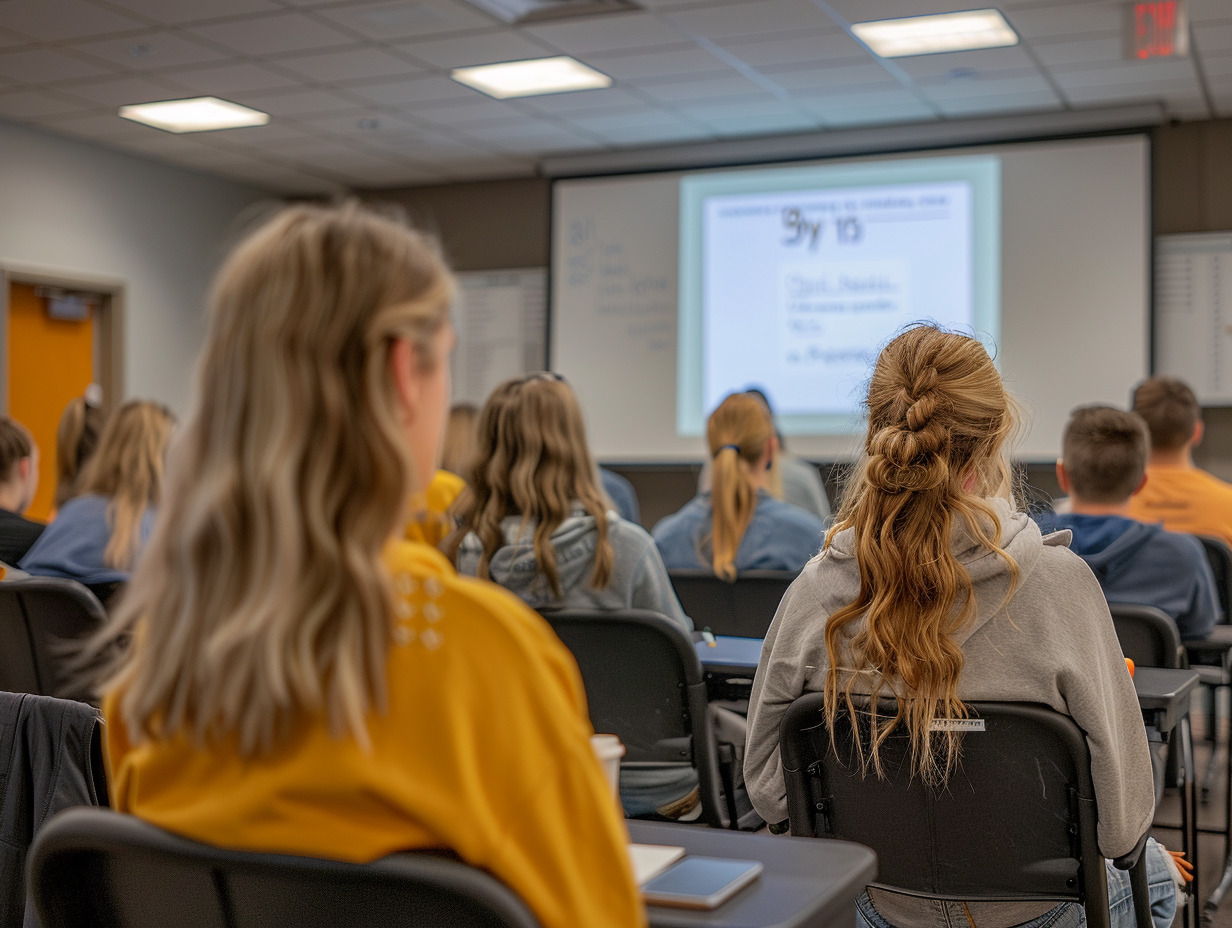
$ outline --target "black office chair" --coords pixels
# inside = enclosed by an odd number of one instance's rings
[[[175,836],[133,817],[97,809],[71,809],[54,818],[39,835],[32,849],[28,879],[42,928],[258,928],[284,925],[299,928],[362,928],[377,925],[413,925],[417,928],[538,928],[539,923],[514,893],[489,874],[454,859],[434,854],[404,853],[365,864],[222,849]]]
[[[0,583],[0,638],[5,644],[0,650],[0,690],[31,693],[80,700],[90,700],[92,681],[78,662],[80,644],[103,626],[107,615],[98,601],[83,585],[71,580],[42,577]]]
[[[728,582],[703,569],[669,569],[669,577],[684,610],[698,628],[708,627],[714,634],[741,637],[764,638],[784,594],[797,575],[793,572],[760,570],[741,572],[735,582]]]
[[[902,725],[880,744],[880,757],[887,777],[862,776],[851,727],[845,710],[835,720],[837,754],[832,748],[821,693],[796,698],[782,721],[780,742],[792,835],[856,840],[878,853],[878,880],[871,886],[906,894],[959,901],[1007,900],[1084,903],[1091,928],[1111,924],[1104,861],[1097,844],[1097,813],[1086,738],[1072,719],[1044,706],[1025,703],[968,702],[971,719],[984,728],[963,733],[961,762],[944,787],[929,788],[912,771],[910,737]],[[1145,834],[1134,850],[1115,864],[1130,871],[1138,928],[1152,928],[1146,879]],[[857,707],[864,745],[868,745],[867,704]],[[894,700],[879,699],[880,714],[894,717]]]
[[[708,710],[706,680],[692,640],[679,624],[658,613],[642,610],[598,612],[544,610],[543,615],[575,657],[582,675],[594,731],[619,735],[627,750],[622,766],[666,764],[694,766],[698,775],[702,809],[698,822],[713,827],[759,827],[762,823],[743,794],[737,797],[731,768],[734,758],[726,748],[721,765]]]
[[[1108,605],[1123,655],[1139,666],[1165,668],[1182,668],[1188,666],[1186,652],[1182,644],[1177,626],[1174,620],[1158,608],[1136,604],[1110,603]]]

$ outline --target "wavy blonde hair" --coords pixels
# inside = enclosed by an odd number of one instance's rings
[[[129,401],[119,408],[104,425],[97,448],[82,471],[77,489],[78,494],[94,494],[108,498],[107,517],[110,533],[104,552],[104,564],[120,570],[131,570],[140,546],[141,525],[148,508],[159,505],[162,489],[165,458],[175,422],[174,415],[164,406],[146,401]]]
[[[479,411],[477,407],[470,403],[458,403],[451,407],[445,428],[440,468],[463,478],[468,473],[473,461],[478,440],[477,432]]]
[[[829,662],[823,691],[831,733],[838,707],[844,704],[855,727],[856,714],[851,697],[857,678],[872,676],[871,739],[860,761],[882,775],[878,747],[902,723],[911,738],[913,770],[927,782],[944,782],[957,762],[961,740],[955,731],[932,732],[934,720],[964,718],[967,710],[956,694],[964,656],[954,636],[975,614],[972,579],[952,550],[956,527],[1007,562],[1011,575],[1010,594],[1018,581],[1018,566],[1000,546],[1001,522],[984,497],[1012,498],[1010,466],[1004,452],[1017,424],[1017,411],[983,345],[968,336],[921,324],[894,338],[880,354],[869,387],[867,405],[869,421],[863,457],[825,546],[843,529],[853,528],[861,588],[856,600],[834,613],[826,623],[825,638]],[[877,719],[877,697],[885,688],[898,698],[898,714],[887,722]]]
[[[495,389],[480,412],[476,452],[467,485],[454,508],[460,524],[443,549],[455,563],[462,539],[473,531],[482,544],[477,576],[487,579],[492,558],[505,543],[501,522],[510,515],[520,515],[522,530],[533,524],[533,547],[540,575],[555,598],[563,595],[551,536],[578,504],[595,520],[598,538],[590,584],[600,590],[610,583],[615,554],[609,538],[608,505],[598,483],[596,467],[589,452],[581,409],[572,388],[557,374],[537,373],[505,381]]]
[[[765,455],[767,447],[775,437],[774,425],[764,400],[757,395],[742,393],[729,395],[709,417],[707,428],[708,447],[712,458],[711,500],[712,504],[712,529],[710,537],[714,575],[730,582],[736,579],[735,559],[741,542],[750,524],[757,506],[757,492],[753,478],[753,470]]]
[[[334,207],[299,205],[280,212],[241,242],[218,272],[210,299],[209,329],[196,380],[192,412],[170,454],[166,494],[153,535],[109,632],[133,631],[133,648],[107,686],[120,688],[120,713],[132,737],[164,738],[183,731],[197,743],[233,736],[243,757],[274,749],[304,715],[325,714],[332,731],[366,743],[365,713],[385,706],[387,657],[393,632],[392,584],[381,564],[382,550],[401,526],[416,477],[391,369],[391,346],[407,338],[424,369],[445,361],[432,356],[432,338],[448,320],[454,284],[434,241],[353,203]]]

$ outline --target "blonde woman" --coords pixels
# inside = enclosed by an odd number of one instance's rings
[[[77,495],[65,502],[54,519],[17,566],[32,574],[75,579],[92,589],[105,604],[118,587],[126,581],[151,531],[155,510],[161,497],[165,455],[175,420],[169,409],[149,401],[130,401],[119,408],[105,425],[97,448],[76,483]]]
[[[447,849],[496,876],[522,897],[544,928],[645,925],[625,848],[627,835],[588,740],[590,732],[577,666],[543,620],[495,585],[459,578],[438,550],[400,539],[413,494],[423,491],[436,466],[448,403],[453,281],[434,243],[393,221],[350,205],[288,208],[248,236],[223,264],[212,290],[209,327],[188,420],[169,458],[166,502],[110,632],[130,631],[134,647],[108,683],[104,706],[113,805],[178,834],[231,848],[363,861],[414,848]]]
[[[769,409],[758,397],[745,393],[729,395],[711,415],[706,429],[711,460],[711,491],[699,494],[678,512],[659,521],[652,534],[668,569],[709,567],[719,577],[733,582],[740,571],[758,569],[799,571],[820,548],[826,523],[816,515],[772,497],[766,484],[779,448]]]
[[[58,423],[56,439],[56,481],[54,504],[57,510],[79,492],[78,483],[79,477],[97,447],[104,420],[101,404],[101,390],[95,385],[91,385],[83,396],[75,398],[67,404]]]
[[[865,455],[821,556],[810,562],[785,596],[767,636],[752,692],[745,774],[754,807],[770,823],[786,820],[786,800],[778,742],[780,720],[793,699],[806,692],[824,692],[831,725],[852,694],[882,693],[900,698],[901,715],[887,724],[904,727],[913,742],[915,771],[925,781],[942,784],[957,761],[958,736],[930,737],[934,720],[961,717],[966,699],[1039,702],[1071,716],[1087,734],[1098,806],[1100,847],[1108,858],[1127,853],[1150,825],[1154,808],[1152,771],[1141,714],[1101,589],[1084,562],[1067,548],[1068,534],[1044,536],[1013,503],[1006,451],[1016,424],[1014,407],[985,348],[968,336],[919,325],[894,339],[880,354],[868,389]],[[1034,903],[987,912],[979,903],[954,903],[945,916],[936,903],[871,889],[858,899],[858,923],[875,928],[932,924],[934,919],[1042,926],[1078,925],[1083,918],[1082,906],[1056,907]],[[1148,867],[1156,925],[1171,925],[1176,895],[1161,848],[1148,846]],[[1134,924],[1127,873],[1109,868],[1115,927]],[[873,772],[879,768],[875,745],[868,761]]]

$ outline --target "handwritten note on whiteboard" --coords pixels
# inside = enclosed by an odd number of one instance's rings
[[[454,357],[453,377],[455,402],[471,402],[481,406],[495,386],[512,376],[546,368],[546,268],[462,273],[458,275],[459,291],[455,316],[459,345]]]
[[[1232,236],[1231,232],[1159,236],[1155,239],[1155,372],[1181,378],[1191,385],[1204,406],[1232,406]]]

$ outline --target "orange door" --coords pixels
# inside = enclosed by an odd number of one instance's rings
[[[7,348],[9,416],[26,426],[31,432],[40,451],[40,478],[36,496],[26,515],[31,519],[46,520],[50,518],[55,487],[55,437],[60,415],[70,400],[81,395],[94,378],[94,309],[84,321],[52,319],[47,310],[47,300],[37,295],[34,285],[11,282],[9,286]]]

